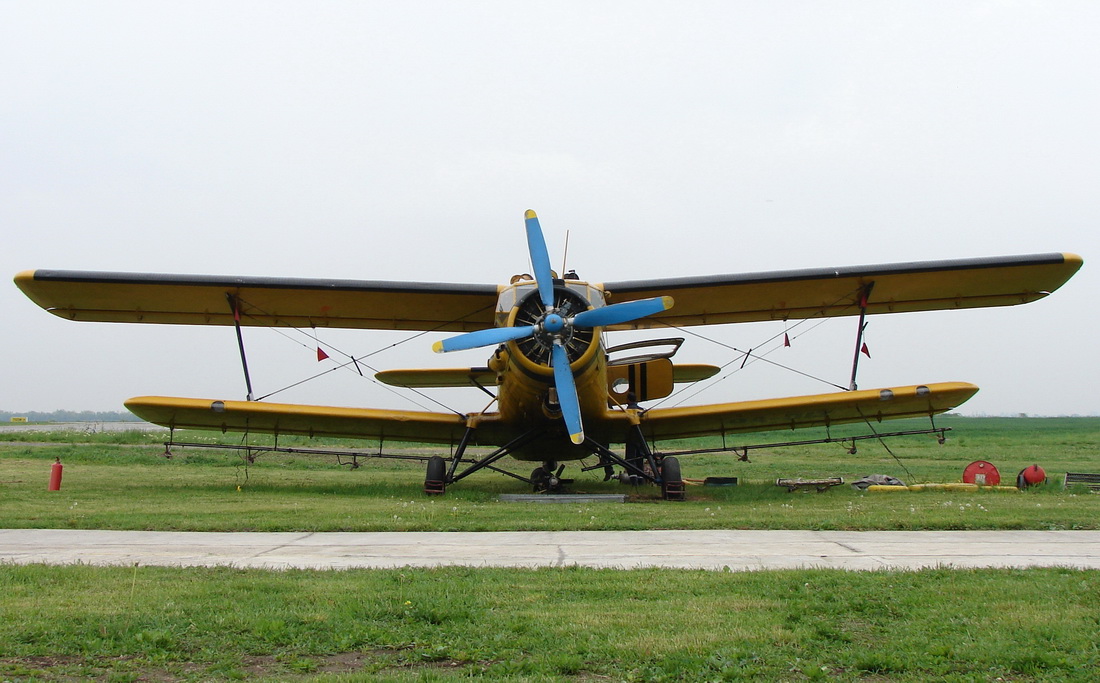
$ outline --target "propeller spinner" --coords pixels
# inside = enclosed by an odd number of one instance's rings
[[[533,209],[525,213],[525,224],[529,251],[543,312],[532,325],[493,328],[467,333],[436,342],[433,347],[436,352],[447,352],[495,345],[533,337],[552,350],[550,359],[558,401],[573,444],[584,443],[584,435],[577,393],[567,351],[564,345],[573,328],[586,329],[624,323],[669,309],[673,304],[672,298],[668,296],[620,303],[584,311],[570,318],[563,317],[555,307],[554,285],[549,256],[539,221]]]

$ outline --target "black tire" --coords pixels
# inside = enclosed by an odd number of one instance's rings
[[[550,474],[544,467],[539,467],[534,469],[530,477],[533,488],[535,492],[543,492],[548,490]]]
[[[662,489],[662,495],[666,500],[671,499],[682,500],[684,495],[683,493],[684,489],[679,462],[676,457],[665,457],[662,462],[661,467]]]
[[[427,463],[425,485],[425,492],[429,495],[439,495],[445,492],[446,462],[441,456],[433,456],[428,459]]]

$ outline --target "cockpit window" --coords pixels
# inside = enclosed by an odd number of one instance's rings
[[[521,278],[512,285],[504,289],[498,297],[496,309],[496,325],[501,326],[508,324],[508,317],[512,309],[516,307],[520,301],[533,294],[537,291],[537,285],[534,281]],[[602,290],[578,280],[567,280],[557,286],[562,286],[583,298],[592,308],[598,308],[606,305]]]

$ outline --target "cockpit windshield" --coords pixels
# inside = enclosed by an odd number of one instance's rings
[[[502,290],[498,297],[496,309],[496,326],[507,326],[509,315],[516,306],[527,297],[533,295],[537,296],[537,284],[532,280],[526,280],[521,277],[513,279],[513,284]],[[602,290],[585,282],[577,280],[557,280],[554,288],[564,288],[586,300],[591,308],[600,308],[607,304]]]

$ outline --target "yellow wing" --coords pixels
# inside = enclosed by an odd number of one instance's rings
[[[375,374],[375,378],[384,383],[393,386],[419,388],[473,387],[477,386],[488,387],[497,385],[497,373],[487,367],[473,367],[471,368],[419,369],[398,369],[381,371]],[[682,364],[673,366],[673,381],[679,383],[694,382],[709,378],[718,373],[720,369],[714,365],[694,364]]]
[[[867,303],[867,314],[1015,305],[1040,299],[1061,286],[1082,266],[1082,258],[1073,254],[1046,254],[785,271],[616,282],[602,284],[614,303],[670,294],[676,300],[673,308],[612,329],[634,329],[664,325],[681,326],[854,315],[859,313],[862,293],[873,284]]]
[[[399,369],[382,371],[375,374],[375,378],[388,385],[403,387],[426,388],[493,386],[497,385],[497,373],[486,367],[474,367],[472,368],[423,369]]]
[[[242,326],[332,327],[366,329],[468,331],[492,326],[498,289],[493,285],[479,285],[287,278],[239,277],[44,270],[20,272],[14,279],[19,288],[39,306],[60,317],[81,321],[128,322],[215,325],[234,325],[234,307],[230,300],[238,301]]]
[[[978,392],[978,386],[960,381],[925,385],[878,389],[676,408],[653,409],[643,413],[641,427],[648,439],[657,440],[764,431],[772,431],[912,417],[924,417],[952,410]]]
[[[454,414],[411,411],[364,409],[267,403],[252,401],[231,401],[147,396],[129,399],[124,405],[138,417],[153,423],[179,429],[200,429],[243,432],[374,439],[421,443],[457,443],[466,428],[466,417]]]

